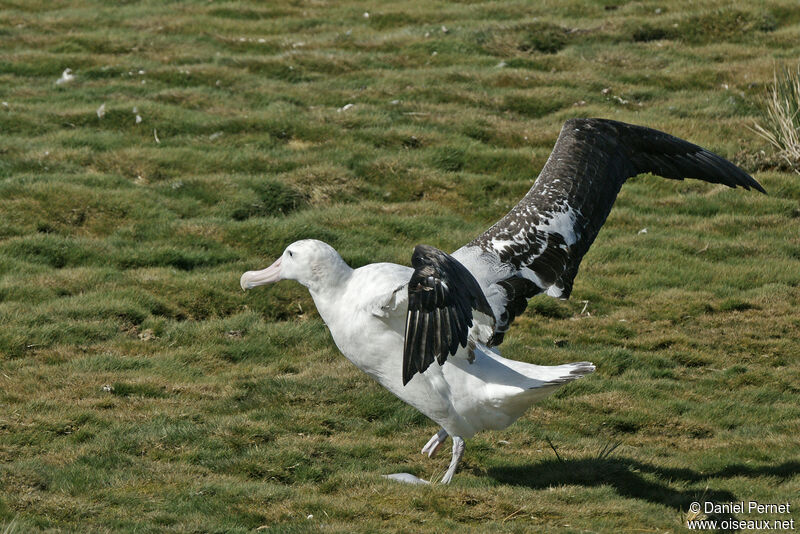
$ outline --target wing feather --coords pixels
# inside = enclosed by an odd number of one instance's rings
[[[580,263],[604,223],[623,183],[629,178],[646,172],[672,179],[696,178],[703,181],[765,192],[761,185],[736,165],[696,145],[657,130],[604,119],[571,119],[564,124],[553,151],[537,179],[525,197],[505,216],[480,236],[454,253],[454,257],[473,273],[490,301],[498,320],[490,343],[499,344],[514,318],[524,310],[528,299],[537,293],[568,299]],[[518,278],[526,279],[528,284],[519,283]]]
[[[433,247],[419,244],[415,249],[411,262],[415,270],[408,284],[408,306],[403,356],[403,384],[407,384],[416,373],[422,373],[436,360],[441,366],[448,356],[456,354],[460,346],[467,347],[469,331],[473,324],[473,309],[494,318],[492,310],[478,283],[470,272],[451,256]]]

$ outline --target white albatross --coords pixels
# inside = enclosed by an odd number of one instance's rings
[[[332,247],[318,240],[300,240],[288,246],[280,258],[264,270],[245,272],[240,279],[243,290],[285,279],[295,280],[307,287],[339,350],[354,364],[403,401],[413,406],[442,427],[421,450],[432,457],[449,435],[453,439],[452,460],[440,483],[450,483],[464,452],[464,441],[483,429],[503,429],[520,417],[530,406],[564,384],[593,372],[595,368],[589,361],[546,367],[502,358],[496,350],[514,318],[525,310],[528,299],[539,293],[568,299],[579,263],[601,228],[623,183],[632,176],[647,172],[673,179],[692,178],[765,192],[752,177],[726,160],[695,145],[656,130],[603,119],[572,119],[565,123],[551,155],[529,192],[509,213],[480,236],[450,255],[426,244],[415,247],[411,267],[379,262],[352,270]],[[397,481],[426,482],[406,473],[389,476]]]

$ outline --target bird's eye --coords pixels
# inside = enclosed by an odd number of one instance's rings
[[[293,257],[293,253],[292,251],[288,251],[289,256],[292,257]]]

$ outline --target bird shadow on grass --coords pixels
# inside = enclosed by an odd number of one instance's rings
[[[673,468],[657,466],[627,458],[601,455],[597,457],[574,459],[555,458],[534,464],[497,467],[488,469],[488,475],[501,483],[539,489],[564,485],[597,486],[606,485],[612,487],[620,496],[643,500],[673,508],[680,512],[687,512],[692,502],[703,502],[726,503],[749,499],[753,497],[745,495],[740,498],[728,491],[711,489],[706,486],[702,489],[691,488],[680,490],[670,487],[669,481],[679,481],[688,483],[709,482],[715,479],[724,479],[736,477],[759,477],[766,476],[784,480],[800,473],[800,462],[791,461],[772,466],[752,466],[740,464],[729,465],[721,469],[702,473],[686,468]],[[722,520],[736,518],[730,515],[717,514],[708,518]]]

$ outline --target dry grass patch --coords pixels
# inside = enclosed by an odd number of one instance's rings
[[[800,162],[800,65],[793,70],[785,66],[781,72],[775,71],[772,84],[768,87],[766,95],[763,101],[762,120],[754,125],[755,131],[778,151],[778,155],[784,158],[795,169]]]

